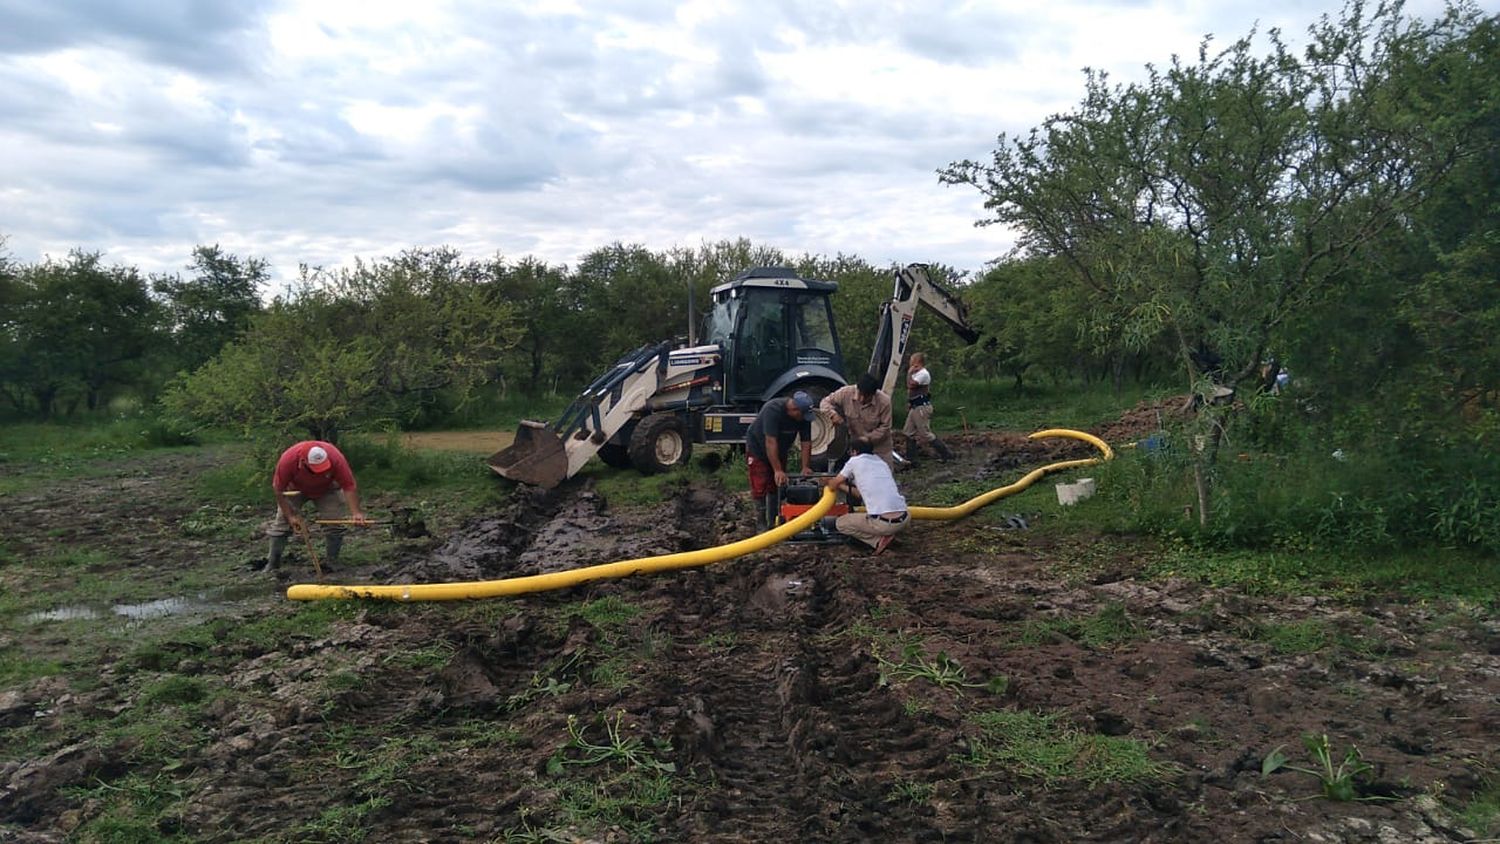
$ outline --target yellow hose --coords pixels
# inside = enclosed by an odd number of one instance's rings
[[[1068,429],[1048,429],[1031,434],[1027,439],[1068,438],[1083,441],[1095,446],[1101,453],[1100,457],[1055,462],[1035,469],[1013,483],[984,493],[958,505],[947,507],[910,506],[908,511],[913,519],[924,520],[953,520],[969,515],[1001,498],[1021,492],[1047,474],[1068,469],[1093,465],[1113,459],[1114,453],[1108,444],[1099,438],[1087,433]]]
[[[405,601],[439,601],[490,598],[566,588],[593,581],[700,566],[745,555],[777,544],[810,527],[832,507],[836,494],[830,489],[825,489],[819,501],[803,514],[769,531],[729,544],[699,550],[621,561],[559,572],[499,580],[406,585],[332,586],[301,584],[288,587],[287,597],[292,600],[356,599],[360,598]]]
[[[289,587],[286,596],[292,600],[370,599],[404,601],[442,601],[491,598],[566,588],[593,581],[700,566],[739,557],[780,543],[807,529],[824,516],[834,503],[834,492],[826,488],[818,502],[803,514],[767,532],[724,545],[698,550],[615,562],[554,573],[498,580],[404,585],[330,585],[300,584]],[[1029,435],[1031,439],[1063,437],[1089,442],[1101,451],[1102,457],[1055,462],[1032,471],[1014,483],[992,490],[952,508],[910,506],[909,511],[914,519],[949,520],[962,517],[998,499],[1022,491],[1048,473],[1100,463],[1115,456],[1107,444],[1090,434],[1066,429],[1050,429]]]

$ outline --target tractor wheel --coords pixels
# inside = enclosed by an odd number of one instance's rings
[[[642,419],[630,436],[628,450],[631,463],[644,474],[662,473],[687,463],[691,456],[692,444],[685,435],[681,420],[677,415],[669,413],[657,413]]]
[[[784,393],[787,397],[799,390],[806,392],[813,400],[815,410],[812,421],[812,471],[823,472],[827,471],[831,461],[838,459],[848,450],[847,427],[835,426],[817,407],[832,390],[822,384],[797,385]]]

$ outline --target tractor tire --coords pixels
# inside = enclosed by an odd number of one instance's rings
[[[843,456],[848,450],[847,428],[843,426],[833,426],[827,418],[817,407],[832,390],[824,384],[812,384],[810,385],[795,385],[782,393],[788,398],[795,392],[800,390],[807,393],[813,401],[815,410],[812,425],[812,472],[826,472],[831,462]]]
[[[603,462],[609,466],[618,469],[628,469],[634,466],[627,446],[611,443],[607,443],[600,448],[598,453]]]
[[[628,450],[632,465],[643,474],[655,474],[669,471],[688,462],[692,452],[692,444],[684,432],[682,421],[677,415],[669,413],[658,413],[641,419],[630,436]]]

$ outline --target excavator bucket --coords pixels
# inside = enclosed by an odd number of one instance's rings
[[[513,444],[489,457],[487,463],[499,475],[516,481],[549,489],[559,484],[567,475],[568,458],[562,440],[542,423],[524,419],[518,428]]]

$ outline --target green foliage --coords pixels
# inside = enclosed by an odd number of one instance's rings
[[[252,322],[249,332],[168,392],[165,403],[173,412],[214,424],[308,433],[323,440],[335,437],[338,431],[415,422],[444,392],[461,404],[485,382],[505,350],[513,345],[511,306],[493,289],[493,266],[463,260],[453,250],[420,250],[335,272],[305,271],[297,296],[278,299]]]
[[[1106,783],[1139,784],[1164,780],[1172,773],[1171,766],[1151,759],[1145,745],[1135,739],[1083,733],[1065,724],[1057,714],[1047,715],[1026,711],[998,710],[978,713],[970,719],[980,730],[971,740],[968,751],[957,758],[961,762],[982,769],[1001,769],[1022,777],[1040,780],[1045,786],[1077,781],[1090,786]]]
[[[1311,775],[1319,780],[1322,790],[1322,796],[1329,800],[1342,802],[1359,799],[1359,779],[1372,771],[1372,766],[1364,762],[1357,748],[1351,745],[1341,761],[1335,765],[1328,735],[1307,734],[1303,739],[1304,746],[1317,767],[1313,769],[1290,765],[1281,745],[1274,749],[1264,758],[1262,765],[1262,777],[1268,776],[1283,768]]]
[[[244,331],[261,308],[260,290],[270,276],[265,260],[253,258],[242,259],[224,251],[217,245],[194,248],[190,269],[194,274],[187,279],[176,276],[157,278],[152,283],[153,290],[163,303],[167,320],[167,337],[172,367],[177,370],[191,371],[211,359],[218,351]]]
[[[149,295],[148,282],[133,267],[105,267],[99,254],[75,251],[63,262],[47,261],[22,268],[8,284],[9,306],[0,311],[0,395],[17,414],[48,418],[86,408],[92,411],[104,408],[114,391],[141,379],[154,334],[163,319],[158,303]]]

